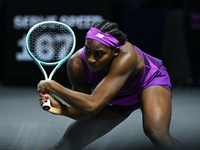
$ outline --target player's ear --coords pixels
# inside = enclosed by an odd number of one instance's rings
[[[117,56],[119,53],[119,47],[116,47],[115,49],[114,56]]]

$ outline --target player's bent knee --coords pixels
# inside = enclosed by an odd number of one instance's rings
[[[169,136],[169,134],[168,133],[163,131],[162,129],[148,128],[149,129],[144,129],[144,132],[146,136],[153,140],[154,139],[155,140],[156,139],[160,139],[160,138]]]

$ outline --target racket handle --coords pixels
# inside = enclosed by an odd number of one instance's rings
[[[43,110],[47,110],[46,111],[50,109],[51,108],[51,104],[49,99],[48,98],[47,102],[42,105]]]

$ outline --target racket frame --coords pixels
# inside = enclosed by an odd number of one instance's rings
[[[59,67],[66,61],[70,58],[74,51],[76,44],[76,38],[74,33],[72,29],[67,25],[63,23],[56,21],[45,21],[41,22],[37,24],[36,24],[32,27],[30,29],[27,34],[26,39],[26,46],[28,53],[34,61],[38,66],[42,72],[45,78],[45,80],[51,80],[53,76]],[[73,45],[70,52],[66,57],[61,60],[60,61],[51,63],[49,61],[48,63],[46,62],[41,61],[36,58],[35,57],[31,52],[29,48],[29,44],[28,43],[29,37],[33,31],[34,30],[38,27],[44,24],[48,24],[46,23],[50,24],[53,23],[58,24],[62,26],[63,26],[68,29],[68,31],[72,34],[73,40]],[[56,66],[52,71],[49,76],[48,78],[48,76],[42,65],[47,66]]]
[[[42,72],[45,78],[45,80],[51,80],[53,76],[59,67],[66,61],[70,58],[73,53],[75,49],[76,43],[76,38],[74,33],[72,29],[67,25],[63,23],[55,21],[44,21],[42,22],[41,22],[37,24],[36,23],[33,27],[32,26],[29,30],[26,37],[26,45],[27,51],[30,56],[33,60],[38,66]],[[29,39],[29,37],[31,34],[34,29],[35,31],[35,29],[43,24],[50,24],[52,23],[58,24],[62,26],[63,26],[68,29],[68,30],[71,34],[73,38],[73,45],[71,49],[69,54],[66,57],[59,61],[51,63],[49,61],[48,63],[46,62],[41,61],[36,58],[35,57],[31,52],[29,48],[29,43],[28,45],[29,41],[28,43]],[[41,65],[48,66],[55,66],[51,73],[50,72],[49,78],[43,66]],[[48,110],[51,108],[50,100],[48,99],[47,103],[44,103],[42,107],[43,109],[47,111]]]

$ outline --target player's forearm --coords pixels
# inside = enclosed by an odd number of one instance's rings
[[[65,108],[63,112],[62,111],[62,115],[68,117],[72,119],[79,120],[85,120],[90,118],[91,116],[85,114],[77,110],[70,106],[66,105],[65,104]]]
[[[95,107],[95,102],[91,100],[91,96],[87,94],[79,92],[74,91],[66,88],[61,85],[58,83],[54,81],[53,80],[50,84],[50,86],[48,88],[49,91],[55,94],[62,99],[71,106],[80,111],[88,115],[92,115],[94,114],[93,111]]]

